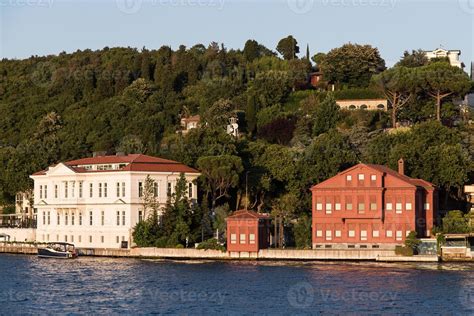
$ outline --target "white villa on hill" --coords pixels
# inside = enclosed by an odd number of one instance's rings
[[[174,161],[143,155],[134,154],[125,156],[101,156],[70,161],[51,166],[46,170],[35,173],[31,177],[34,181],[34,206],[37,210],[37,221],[36,240],[40,242],[70,242],[81,248],[118,248],[124,246],[128,247],[133,243],[132,238],[133,227],[144,217],[142,195],[146,177],[149,175],[156,181],[155,194],[160,204],[164,206],[168,196],[168,190],[174,191],[175,186],[180,174],[184,173],[188,183],[188,194],[191,201],[197,198],[197,188],[193,181],[199,176],[199,171]]]
[[[461,62],[460,58],[461,52],[460,50],[446,50],[442,48],[439,48],[432,51],[425,51],[426,57],[430,60],[434,58],[448,58],[452,66],[458,67],[462,69],[465,65]]]

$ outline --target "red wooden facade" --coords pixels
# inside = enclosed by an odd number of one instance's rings
[[[403,160],[400,160],[398,173],[387,167],[379,165],[361,164],[356,165],[321,183],[312,187],[312,234],[313,248],[326,247],[333,247],[328,245],[355,247],[355,245],[402,244],[410,231],[416,231],[419,237],[430,237],[434,223],[438,200],[436,189],[434,185],[424,180],[407,177],[403,173]]]
[[[253,211],[245,210],[240,210],[235,212],[226,219],[227,223],[227,250],[230,252],[258,252],[258,250],[268,248],[270,244],[270,217],[264,214],[260,214]]]

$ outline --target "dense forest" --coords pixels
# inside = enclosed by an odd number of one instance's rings
[[[427,60],[421,51],[405,52],[397,64],[388,70],[377,48],[368,45],[346,44],[326,53],[301,53],[296,39],[289,35],[277,44],[274,51],[251,39],[246,42],[243,50],[233,50],[214,42],[209,45],[181,46],[176,50],[163,46],[157,50],[128,48],[107,48],[97,51],[86,50],[43,57],[36,56],[23,60],[1,60],[0,65],[0,197],[2,205],[12,205],[15,193],[32,187],[28,175],[57,162],[89,156],[95,151],[141,153],[177,160],[203,171],[200,181],[201,214],[211,214],[209,221],[195,220],[196,236],[202,234],[204,223],[207,235],[227,212],[244,206],[246,183],[249,191],[248,205],[255,210],[270,212],[288,225],[311,214],[309,187],[359,162],[385,164],[393,168],[400,157],[405,158],[407,175],[425,179],[439,185],[443,209],[467,209],[461,187],[473,181],[474,131],[471,113],[455,104],[456,100],[474,88],[466,73],[443,60]],[[383,97],[389,100],[390,111],[339,110],[335,99]],[[179,133],[181,116],[201,115],[201,127],[185,135]],[[227,135],[226,127],[231,117],[238,117],[240,137]],[[320,71],[323,79],[315,88],[309,84],[309,73]],[[303,228],[295,226],[295,238]]]

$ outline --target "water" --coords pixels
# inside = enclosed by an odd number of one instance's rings
[[[0,314],[51,314],[56,313],[83,314],[226,314],[317,314],[321,313],[338,314],[474,314],[474,264],[401,264],[313,262],[309,263],[239,262],[187,262],[131,259],[90,258],[84,257],[74,260],[39,259],[33,256],[8,255],[0,254]]]

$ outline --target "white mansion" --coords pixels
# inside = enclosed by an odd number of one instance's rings
[[[58,241],[74,243],[77,247],[88,248],[118,248],[123,245],[128,247],[133,244],[132,237],[133,228],[143,216],[143,202],[142,197],[146,176],[150,175],[155,181],[154,193],[161,205],[165,205],[169,192],[173,192],[180,174],[184,173],[188,183],[188,195],[191,200],[196,199],[197,193],[197,187],[193,182],[199,175],[199,171],[174,161],[143,155],[131,155],[101,156],[70,161],[51,166],[46,170],[35,173],[31,177],[34,181],[34,206],[37,210],[37,221],[36,240],[40,242],[54,242]]]

